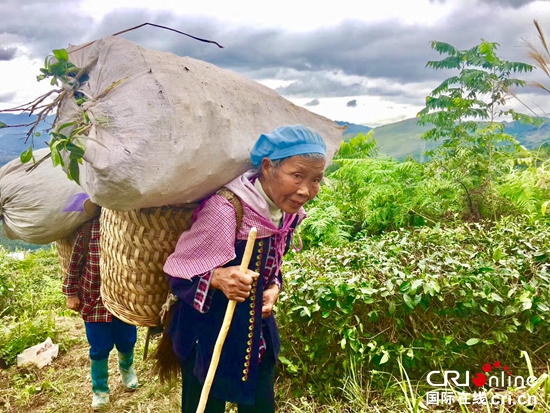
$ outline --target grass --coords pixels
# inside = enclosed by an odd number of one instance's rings
[[[374,129],[374,138],[378,145],[380,153],[388,155],[396,159],[400,159],[412,154],[418,156],[424,151],[437,146],[434,142],[424,142],[419,135],[429,129],[429,126],[420,126],[416,124],[417,118],[412,118],[379,127]]]
[[[24,305],[27,312],[33,317],[32,308],[41,308],[35,313],[48,318],[55,327],[55,343],[60,344],[60,355],[44,368],[14,366],[0,370],[0,413],[32,412],[41,413],[62,413],[89,412],[92,395],[87,343],[83,322],[79,316],[66,310],[61,292],[61,278],[59,270],[55,268],[55,249],[29,254],[22,262],[8,262],[0,253],[0,281],[5,282],[10,276],[21,282],[15,290],[25,288],[25,292],[19,291],[17,303],[7,300],[8,308],[14,311]],[[298,390],[287,377],[281,375],[276,382],[277,411],[281,413],[358,413],[377,412],[384,413],[455,412],[460,413],[497,412],[501,413],[522,412],[550,412],[550,407],[545,401],[549,398],[550,388],[546,375],[547,367],[535,369],[528,355],[524,353],[526,368],[531,375],[538,374],[542,378],[529,388],[500,389],[500,395],[509,397],[514,402],[521,395],[537,396],[537,405],[530,408],[520,406],[515,403],[503,406],[490,405],[474,398],[474,394],[469,394],[470,405],[451,404],[435,406],[426,404],[426,393],[435,389],[429,387],[425,380],[410,380],[404,367],[399,378],[386,373],[370,371],[350,360],[350,365],[346,372],[338,398],[332,397],[322,401],[307,393],[308,383],[303,383]],[[110,373],[111,403],[102,412],[115,413],[175,413],[180,411],[181,383],[161,384],[157,377],[151,375],[152,359],[143,360],[146,328],[139,328],[135,367],[141,384],[134,393],[125,392],[119,376],[115,351],[111,353],[109,368]],[[225,412],[237,413],[237,408],[229,403]],[[150,344],[149,354],[153,354],[156,344],[155,340]],[[3,328],[10,322],[10,318],[2,317]],[[43,281],[37,285],[37,278]]]
[[[28,412],[39,413],[67,413],[91,411],[91,384],[89,372],[88,349],[82,321],[77,317],[63,316],[56,320],[58,326],[63,332],[60,336],[61,351],[59,357],[43,369],[12,367],[6,370],[0,370],[0,413]],[[330,413],[405,412],[409,413],[426,412],[523,412],[512,405],[502,410],[494,406],[488,410],[487,405],[480,403],[460,406],[456,404],[436,407],[425,405],[424,393],[429,390],[424,383],[412,383],[406,379],[386,376],[386,389],[373,388],[373,377],[357,373],[362,369],[352,368],[342,390],[343,397],[322,403],[308,396],[295,397],[289,383],[280,379],[276,386],[279,413]],[[139,329],[136,351],[136,370],[141,384],[134,393],[125,392],[119,378],[114,351],[111,355],[109,367],[110,374],[111,404],[101,412],[116,413],[144,412],[151,413],[175,413],[180,411],[180,384],[161,384],[156,377],[150,375],[152,360],[143,360],[145,329]],[[539,409],[527,411],[550,412],[548,405],[539,402]],[[536,394],[541,402],[544,398],[545,386],[541,385]],[[236,412],[235,406],[228,405],[226,412]],[[521,394],[519,390],[511,393],[513,399]]]
[[[60,354],[50,365],[40,369],[33,367],[11,367],[6,370],[0,370],[0,412],[5,413],[25,412],[42,413],[70,413],[91,411],[90,405],[92,396],[88,352],[89,347],[85,337],[84,324],[79,317],[65,317],[57,318],[56,323],[63,331],[60,337]],[[180,404],[181,393],[178,385],[161,384],[156,377],[150,375],[152,364],[150,359],[143,361],[144,338],[146,333],[145,329],[139,328],[135,368],[141,384],[134,393],[125,392],[118,372],[116,351],[112,351],[109,362],[109,384],[111,392],[111,404],[102,412],[117,413],[123,412],[172,413],[181,411]]]

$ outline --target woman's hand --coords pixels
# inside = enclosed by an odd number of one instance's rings
[[[69,309],[74,311],[78,311],[80,307],[80,301],[77,295],[74,297],[70,297],[66,299],[66,304]]]
[[[274,304],[277,302],[279,294],[279,287],[275,284],[273,284],[263,292],[262,314],[262,318],[264,319],[270,316],[272,312]]]
[[[258,274],[248,269],[246,274],[240,271],[238,266],[231,266],[233,267],[217,268],[214,272],[211,281],[210,286],[215,289],[221,290],[228,299],[237,301],[238,302],[244,302],[249,296],[253,282],[258,276]]]

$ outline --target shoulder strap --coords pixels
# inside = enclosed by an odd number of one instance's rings
[[[238,197],[230,190],[224,187],[223,187],[215,193],[227,199],[231,203],[234,208],[236,216],[237,227],[236,228],[236,233],[238,233],[242,225],[243,217],[243,208],[242,203]]]

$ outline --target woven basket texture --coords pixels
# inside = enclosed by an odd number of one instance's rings
[[[116,317],[127,323],[138,326],[150,327],[158,325],[160,309],[166,300],[169,289],[169,285],[163,270],[164,262],[174,250],[181,233],[190,227],[194,210],[197,205],[189,204],[182,207],[158,207],[122,212],[103,208],[101,215],[101,256],[100,260],[101,282],[101,293],[104,305]]]
[[[73,248],[76,237],[76,231],[70,235],[60,239],[56,241],[59,263],[64,277],[66,275],[69,266]]]

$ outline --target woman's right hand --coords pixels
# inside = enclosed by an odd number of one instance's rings
[[[244,302],[249,297],[253,282],[258,276],[258,274],[248,269],[246,274],[240,271],[238,266],[231,266],[233,267],[217,268],[214,272],[210,284],[211,287],[222,291],[228,299],[237,301],[238,302]]]
[[[74,297],[70,297],[66,299],[66,304],[69,309],[74,311],[78,311],[80,307],[80,301],[77,295]]]

